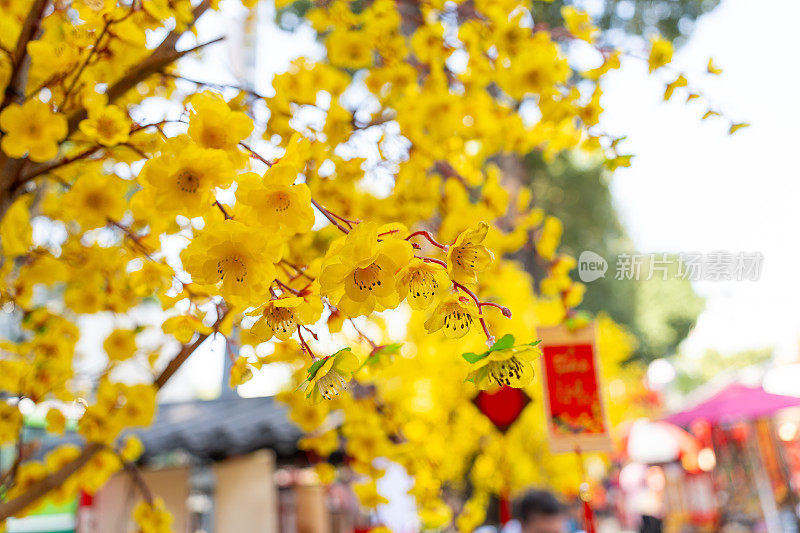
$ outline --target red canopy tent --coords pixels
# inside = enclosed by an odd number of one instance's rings
[[[800,406],[800,397],[787,396],[768,393],[761,387],[749,387],[734,383],[724,388],[707,400],[696,405],[692,408],[669,416],[666,420],[671,423],[680,426],[686,426],[698,419],[703,419],[712,424],[725,421],[752,420],[768,416],[784,408]]]
[[[686,427],[698,420],[703,420],[712,425],[742,421],[751,423],[751,428],[755,430],[755,421],[768,417],[782,409],[800,406],[800,397],[788,396],[768,393],[761,386],[749,387],[736,382],[725,387],[709,398],[684,411],[669,416],[665,420],[673,424]],[[746,441],[745,450],[745,457],[749,463],[766,523],[767,531],[774,533],[781,531],[779,515],[770,480],[767,474],[761,450],[762,445],[756,437]]]

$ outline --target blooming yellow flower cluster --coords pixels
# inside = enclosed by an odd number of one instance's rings
[[[459,528],[474,523],[487,494],[530,481],[530,470],[508,466],[509,452],[529,445],[496,436],[468,402],[478,388],[535,386],[536,325],[571,320],[585,290],[568,275],[574,261],[557,253],[562,225],[536,208],[532,192],[514,172],[519,157],[535,149],[549,158],[565,150],[582,149],[606,158],[611,168],[629,163],[631,156],[618,153],[619,142],[598,132],[604,74],[619,66],[621,52],[597,47],[596,68],[577,76],[567,57],[575,39],[595,43],[599,34],[586,13],[565,9],[566,29],[539,26],[522,0],[398,4],[391,0],[357,4],[342,0],[313,4],[306,15],[328,52],[321,60],[299,58],[271,81],[271,97],[225,84],[184,78],[175,62],[191,51],[217,42],[197,42],[194,21],[220,2],[179,0],[14,0],[0,10],[0,306],[19,331],[0,345],[0,443],[18,442],[24,419],[18,405],[23,400],[47,411],[48,430],[57,435],[73,422],[86,442],[82,448],[59,448],[43,463],[26,460],[4,475],[0,520],[32,510],[54,485],[63,497],[99,487],[108,476],[141,453],[141,443],[116,443],[123,429],[149,424],[156,408],[156,393],[209,336],[224,336],[235,359],[229,382],[237,386],[272,361],[292,365],[304,393],[285,394],[294,421],[311,434],[302,444],[326,456],[343,440],[354,470],[365,479],[356,490],[365,506],[383,503],[374,482],[382,473],[372,459],[386,455],[409,471],[423,522],[444,525],[454,514],[441,492],[471,475],[478,492],[458,518]],[[162,504],[145,494],[134,515],[143,532],[169,530]],[[650,68],[662,73],[671,56],[666,44],[653,41]],[[545,278],[534,284],[512,258],[531,255]],[[343,410],[342,424],[333,430],[324,424],[331,409]],[[95,321],[114,324],[98,339]],[[483,475],[493,469],[511,478]]]

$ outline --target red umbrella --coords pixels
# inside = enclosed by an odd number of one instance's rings
[[[692,408],[672,415],[665,420],[679,426],[686,426],[698,419],[704,419],[713,424],[725,421],[746,420],[752,420],[768,416],[784,408],[800,406],[800,398],[768,393],[761,387],[749,387],[739,384],[731,384],[720,391],[707,400],[696,405]]]

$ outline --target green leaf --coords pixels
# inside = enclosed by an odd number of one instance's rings
[[[515,340],[514,336],[510,334],[506,334],[494,343],[489,349],[487,353],[490,352],[506,349],[513,347]]]
[[[488,351],[483,353],[478,354],[471,352],[463,353],[462,356],[469,363],[473,364],[479,361],[488,356],[489,352]]]
[[[402,346],[402,343],[393,343],[387,345],[381,346],[375,349],[373,352],[356,371],[357,372],[363,368],[368,365],[373,365],[379,362],[382,355],[386,354],[387,355],[393,354],[399,352]]]
[[[309,381],[314,378],[320,367],[329,359],[336,356],[345,351],[351,351],[351,347],[346,347],[339,350],[333,354],[329,356],[316,361],[307,369],[308,375],[305,381]]]
[[[540,338],[539,340],[529,343],[524,344],[525,346],[529,346],[533,347],[536,346],[542,342],[542,341]]]
[[[307,371],[309,376],[305,380],[310,380],[315,376],[319,369],[325,362],[328,359],[326,358],[315,361],[308,369]]]
[[[385,345],[378,348],[378,350],[374,353],[386,354],[390,354],[397,353],[403,345],[400,343],[394,343]]]

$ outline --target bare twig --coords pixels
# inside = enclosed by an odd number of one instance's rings
[[[331,223],[341,231],[348,235],[349,230],[340,224],[330,211],[325,208],[319,204],[316,200],[312,198],[311,202]]]
[[[131,477],[132,480],[139,490],[146,502],[151,506],[153,502],[153,495],[149,487],[143,477],[140,470],[136,464],[129,462],[124,463],[124,467]]]

